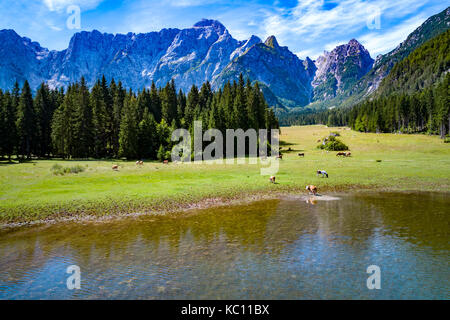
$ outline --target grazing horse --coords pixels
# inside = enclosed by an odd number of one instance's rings
[[[317,193],[317,187],[313,185],[308,185],[307,187],[306,185],[306,190],[310,191],[310,193],[312,193],[314,195],[318,194]]]
[[[335,155],[338,156],[346,156],[346,153],[344,152],[339,152]]]
[[[306,155],[303,153],[298,153],[298,156],[304,157]]]
[[[269,180],[271,183],[275,183],[276,177],[275,176],[271,176],[269,179]]]
[[[143,161],[136,161],[136,165],[138,165],[142,166],[144,164]]]
[[[118,165],[112,165],[112,170],[116,170],[117,172],[118,168]]]
[[[164,160],[163,163],[164,164],[168,164],[170,162],[168,160]]]
[[[317,176],[322,175],[322,178],[326,176],[327,179],[328,177],[328,173],[324,170],[317,170]]]

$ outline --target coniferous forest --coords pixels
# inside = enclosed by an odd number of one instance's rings
[[[203,130],[210,128],[219,129],[224,135],[226,129],[264,129],[279,128],[278,121],[272,110],[268,108],[258,83],[252,84],[241,75],[238,81],[226,83],[224,87],[216,92],[212,91],[209,82],[204,83],[200,89],[194,85],[187,94],[176,88],[173,80],[161,88],[157,88],[154,83],[147,89],[137,92],[123,88],[121,82],[116,83],[114,78],[109,84],[104,77],[89,90],[83,78],[78,82],[70,85],[67,89],[50,89],[44,82],[34,95],[26,80],[22,88],[16,83],[13,90],[4,92],[0,90],[0,155],[10,159],[14,154],[23,159],[34,157],[42,158],[61,157],[66,159],[75,158],[170,159],[170,153],[175,142],[170,141],[173,129],[184,128],[192,131],[194,120],[202,120]]]

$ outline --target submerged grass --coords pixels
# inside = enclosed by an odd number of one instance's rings
[[[78,161],[46,160],[11,164],[0,161],[0,222],[20,222],[54,218],[89,215],[100,216],[128,213],[173,210],[186,207],[205,199],[216,199],[210,204],[216,204],[232,199],[286,192],[304,192],[304,186],[308,184],[318,185],[319,191],[351,191],[365,189],[401,190],[450,191],[450,146],[435,136],[361,133],[342,128],[328,128],[324,126],[282,127],[280,139],[293,151],[284,153],[277,176],[277,184],[269,184],[268,177],[260,175],[260,165],[246,164],[229,165],[204,163],[198,164],[164,164],[148,161],[141,167],[137,167],[134,161]],[[350,149],[352,156],[347,158],[336,157],[336,153],[316,149],[317,140],[333,131],[339,133],[341,139]],[[317,177],[315,172],[320,169],[329,172],[330,179]],[[111,168],[111,164],[119,164],[119,170],[114,172]],[[297,152],[305,153],[305,157],[298,157]],[[75,174],[53,174],[60,171]]]

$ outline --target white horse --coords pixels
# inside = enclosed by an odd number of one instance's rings
[[[317,176],[322,175],[322,179],[324,177],[328,178],[328,173],[324,170],[317,170]]]

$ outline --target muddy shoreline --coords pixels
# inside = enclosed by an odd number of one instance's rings
[[[0,223],[0,233],[7,232],[23,227],[41,226],[50,225],[58,223],[99,223],[128,218],[136,218],[146,216],[152,216],[181,213],[188,213],[211,208],[216,208],[224,206],[232,206],[249,204],[256,201],[269,200],[298,200],[313,203],[320,201],[331,201],[340,200],[340,196],[350,192],[351,188],[347,190],[332,191],[315,196],[302,192],[296,191],[262,192],[257,192],[249,195],[245,194],[240,196],[228,197],[211,197],[192,202],[182,203],[173,202],[168,208],[160,208],[156,207],[132,212],[113,212],[109,214],[101,215],[86,213],[65,214],[64,212],[55,214],[48,218],[16,222],[6,222]],[[358,193],[377,192],[392,192],[399,193],[418,192],[413,190],[389,190],[378,188],[364,188],[357,191]]]

